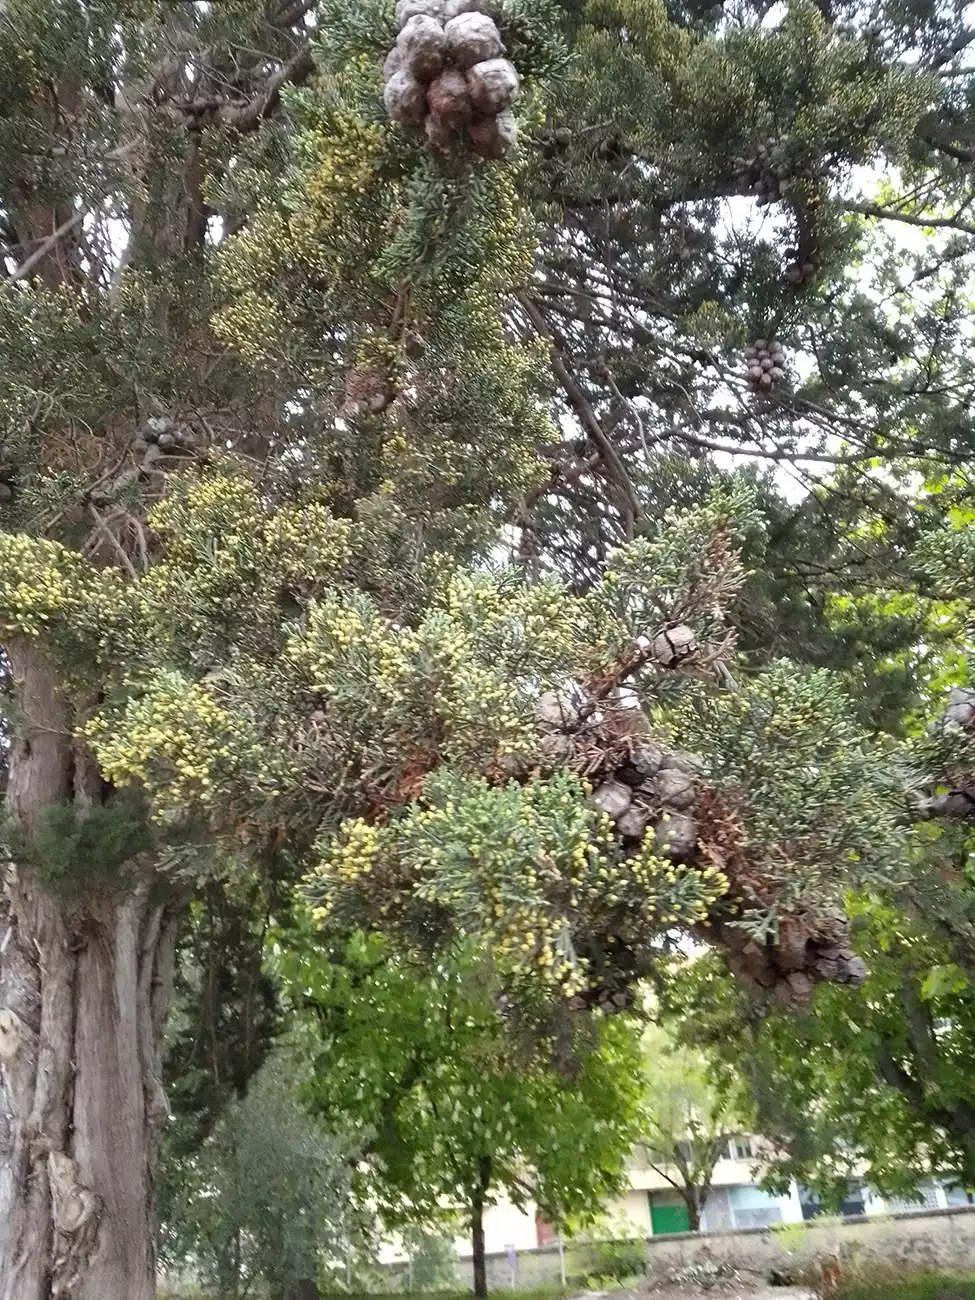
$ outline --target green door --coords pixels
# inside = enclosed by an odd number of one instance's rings
[[[684,1205],[659,1205],[650,1200],[651,1227],[653,1235],[690,1231],[688,1212]]]

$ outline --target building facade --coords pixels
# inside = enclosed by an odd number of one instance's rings
[[[755,1138],[735,1138],[715,1168],[711,1191],[702,1216],[701,1231],[720,1231],[802,1222],[822,1212],[814,1196],[793,1182],[785,1195],[770,1195],[758,1185],[762,1177],[760,1143]],[[635,1155],[629,1163],[629,1187],[625,1194],[606,1204],[606,1214],[614,1236],[646,1237],[689,1230],[687,1211],[678,1192],[663,1176]],[[554,1229],[537,1215],[530,1203],[523,1211],[505,1200],[485,1211],[486,1250],[490,1253],[522,1251],[549,1244],[557,1237]],[[879,1215],[895,1211],[941,1208],[970,1201],[966,1193],[933,1181],[923,1186],[923,1201],[884,1199],[870,1191],[861,1180],[852,1180],[848,1198],[843,1207],[843,1215]],[[470,1258],[471,1246],[466,1238],[457,1238],[456,1249],[460,1258]]]

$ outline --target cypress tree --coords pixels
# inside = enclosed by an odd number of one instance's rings
[[[759,5],[723,10],[629,0],[472,6],[341,0],[243,0],[207,7],[124,0],[8,0],[0,13],[0,237],[7,281],[0,296],[0,632],[9,670],[6,862],[0,959],[0,1300],[143,1300],[154,1293],[152,1164],[166,1104],[160,1055],[180,922],[197,935],[203,899],[264,908],[299,880],[320,924],[369,923],[424,953],[462,933],[486,944],[511,1008],[547,1043],[565,1018],[623,1006],[677,926],[714,937],[740,972],[799,1001],[815,981],[860,979],[839,905],[845,885],[895,870],[905,840],[899,783],[822,667],[741,674],[736,637],[759,666],[799,640],[804,621],[780,608],[802,591],[826,493],[832,558],[841,574],[888,573],[916,539],[898,506],[898,475],[962,464],[970,448],[963,300],[970,128],[960,20],[900,7],[867,16],[794,3],[774,23]],[[727,451],[829,474],[790,518],[773,483],[729,481],[711,458]],[[881,222],[939,231],[920,253],[887,245]],[[856,191],[857,168],[885,166],[895,177],[868,200]],[[739,232],[731,196],[776,220]],[[821,615],[810,618],[835,665],[835,640]],[[868,293],[847,272],[864,265],[875,278]]]

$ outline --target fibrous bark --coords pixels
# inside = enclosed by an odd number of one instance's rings
[[[151,863],[124,863],[111,887],[63,896],[29,864],[11,860],[6,863],[0,941],[0,1300],[149,1300],[155,1293],[153,1178],[156,1130],[166,1111],[160,1080],[160,1048],[170,984],[175,934],[174,901],[154,894]],[[84,757],[70,737],[69,711],[59,696],[54,676],[36,650],[13,646],[11,657],[22,719],[11,750],[8,809],[26,839],[51,807],[71,805],[83,817],[92,791]],[[80,880],[92,863],[74,863]]]

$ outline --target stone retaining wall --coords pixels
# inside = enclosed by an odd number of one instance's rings
[[[887,1268],[975,1272],[975,1206],[901,1212],[888,1215],[814,1220],[800,1224],[709,1233],[684,1233],[651,1237],[641,1244],[649,1277],[689,1266],[704,1256],[727,1263],[740,1271],[766,1275],[774,1269],[787,1270],[837,1255],[852,1268],[873,1263]],[[556,1245],[517,1252],[517,1285],[523,1288],[560,1282],[560,1259]],[[611,1243],[574,1244],[565,1246],[565,1268],[571,1286],[589,1275],[599,1275]],[[506,1253],[488,1255],[489,1287],[503,1289],[511,1286],[511,1265]],[[471,1285],[470,1262],[458,1261],[458,1277],[461,1284]]]

